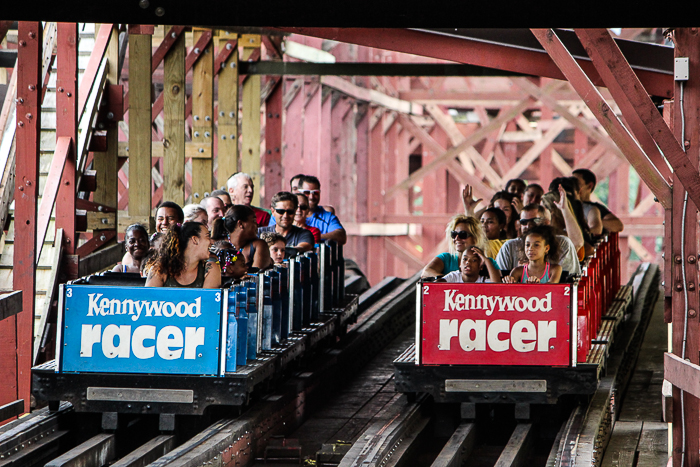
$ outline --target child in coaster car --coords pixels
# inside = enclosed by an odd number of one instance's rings
[[[474,246],[466,248],[461,256],[460,265],[460,270],[451,272],[442,277],[441,281],[456,283],[482,283],[486,282],[497,283],[501,283],[501,276],[500,272],[494,265],[492,261],[488,259],[480,248]],[[488,277],[481,274],[484,269],[488,272]]]
[[[503,283],[559,283],[562,272],[561,265],[551,263],[559,258],[558,244],[552,227],[545,225],[537,225],[529,230],[525,235],[522,243],[523,247],[520,253],[525,259],[525,264],[513,269],[510,275],[503,278]]]

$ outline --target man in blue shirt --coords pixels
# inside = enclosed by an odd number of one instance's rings
[[[313,235],[309,230],[298,227],[293,224],[298,205],[298,201],[297,196],[289,192],[280,192],[273,196],[271,203],[274,221],[273,225],[258,228],[259,235],[265,232],[275,232],[283,236],[286,242],[286,246],[295,248],[302,252],[309,251],[314,248],[314,240]]]
[[[305,194],[309,200],[309,208],[306,221],[308,225],[318,228],[321,232],[321,238],[333,240],[342,245],[346,244],[347,238],[346,232],[336,216],[319,205],[320,199],[320,181],[314,176],[307,175],[301,178],[299,188],[299,193]]]

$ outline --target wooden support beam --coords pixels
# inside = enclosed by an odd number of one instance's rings
[[[16,350],[17,360],[15,369],[6,373],[4,368],[0,367],[5,381],[9,381],[0,388],[0,401],[22,398],[29,401],[31,389],[31,373],[36,283],[36,269],[37,207],[39,179],[42,70],[43,29],[40,22],[20,22],[18,30],[19,49],[18,54],[17,100],[23,104],[17,106],[16,159],[16,178],[14,222],[16,227],[13,260],[13,290],[23,290],[23,311],[16,316]]]
[[[453,146],[460,144],[464,139],[464,135],[460,132],[451,116],[446,113],[439,106],[432,104],[428,104],[426,109],[436,122],[447,134]],[[474,174],[474,164],[472,161],[472,154],[468,151],[475,152],[477,151],[472,147],[458,154],[458,158],[469,174]],[[480,172],[490,175],[495,175],[498,180],[496,186],[500,185],[500,178],[491,169],[490,173],[487,169]],[[495,182],[489,178],[492,184]]]
[[[284,87],[282,78],[270,78],[274,80],[272,91],[265,102],[265,151],[262,157],[262,165],[264,173],[263,183],[260,188],[261,204],[266,207],[270,205],[271,198],[279,191],[288,189],[285,185],[282,167],[283,145],[283,99]]]
[[[241,171],[251,175],[255,187],[261,187],[261,165],[260,160],[261,132],[260,111],[261,77],[257,75],[251,75],[244,81],[242,91],[242,120]],[[246,61],[255,53],[259,54],[261,40],[259,35],[242,35],[240,42],[243,46],[242,60]],[[260,202],[259,188],[254,194],[252,204],[258,206]]]
[[[503,180],[508,180],[519,177],[540,155],[554,140],[559,135],[566,125],[566,120],[560,119],[543,135],[542,139],[537,141],[520,157],[515,165],[507,172],[502,177]]]
[[[69,136],[59,136],[57,140],[53,158],[49,170],[37,216],[36,257],[36,264],[38,265],[44,242],[50,222],[52,213],[56,202],[66,166],[69,159],[73,159],[72,141]],[[75,230],[75,195],[70,184],[72,196],[73,213],[70,219],[74,230]]]
[[[505,113],[492,120],[489,124],[482,127],[468,137],[460,144],[451,148],[441,155],[419,169],[406,179],[388,189],[384,197],[385,201],[390,200],[398,191],[407,189],[427,174],[432,172],[446,164],[463,150],[477,143],[497,129],[503,124],[513,119],[530,105],[534,101],[534,97],[528,97]],[[561,85],[553,81],[545,88],[547,93],[552,91]]]
[[[164,200],[175,202],[181,206],[185,205],[185,101],[186,97],[185,82],[185,76],[186,72],[185,63],[186,50],[185,45],[185,34],[178,37],[166,55],[164,61],[164,88],[163,92],[164,126],[163,131],[164,163],[163,176],[164,180],[163,193]]]
[[[424,267],[424,261],[411,253],[410,251],[403,247],[397,242],[388,237],[384,237],[384,241],[387,251],[408,265],[409,268],[414,272]]]
[[[129,76],[130,99],[129,116],[129,184],[128,189],[129,197],[128,216],[150,219],[151,213],[151,65],[151,35],[140,33],[139,27],[130,27],[129,36],[129,49],[130,53]],[[143,225],[151,225],[149,221]]]
[[[214,130],[213,122],[214,116],[214,44],[210,41],[199,53],[200,57],[193,68],[192,91],[192,112],[193,124],[192,141],[201,144],[199,152],[204,157],[192,160],[192,202],[198,202],[208,193],[212,191],[213,183],[213,152]],[[212,31],[208,30],[194,29],[194,42],[198,43],[201,38],[207,35],[211,35]]]
[[[220,40],[220,50],[231,46],[231,55],[223,62],[218,75],[218,143],[217,166],[217,186],[224,186],[229,177],[238,170],[238,107],[239,92],[238,81],[239,77],[238,70],[238,56],[237,35],[224,32]],[[221,39],[226,39],[223,43]]]
[[[22,302],[23,298],[22,291],[20,290],[13,292],[9,293],[0,295],[0,321],[15,315],[22,311]]]
[[[598,120],[625,155],[628,160],[635,168],[640,176],[655,194],[664,207],[669,207],[671,203],[671,193],[670,186],[648,159],[639,145],[632,137],[616,116],[595,87],[556,35],[553,30],[532,29],[532,32],[573,86],[594,114]]]
[[[628,124],[651,160],[668,181],[671,176],[664,155],[681,181],[696,205],[700,207],[700,174],[693,167],[688,157],[648,95],[644,91],[638,78],[627,62],[607,30],[603,29],[591,30],[583,29],[576,32],[591,57],[593,63],[619,106]],[[663,152],[663,157],[659,151]]]
[[[342,92],[355,99],[379,105],[385,108],[406,114],[419,115],[423,115],[423,108],[421,105],[399,99],[385,94],[378,91],[357,86],[352,83],[337,76],[321,76],[321,84],[335,89]]]
[[[56,219],[55,224],[55,229],[63,229],[63,247],[66,254],[70,255],[74,254],[78,239],[76,235],[75,222],[76,174],[76,160],[75,147],[78,135],[77,131],[78,123],[78,23],[59,23],[57,27],[57,43],[56,114],[56,134],[57,140],[56,151],[59,146],[59,140],[66,138],[62,144],[68,143],[60,171],[61,175],[55,180],[58,184],[55,212]],[[37,263],[41,252],[46,232],[53,207],[53,202],[46,215],[46,228],[40,226],[37,241]],[[51,183],[51,173],[47,179],[47,185]],[[42,198],[42,210],[44,199]]]

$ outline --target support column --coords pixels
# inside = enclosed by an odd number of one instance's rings
[[[218,144],[217,167],[217,187],[225,186],[228,178],[238,170],[238,82],[239,78],[238,67],[238,52],[236,34],[231,34],[223,31],[220,39],[219,46],[233,49],[232,53],[223,64],[218,76]]]
[[[213,76],[214,59],[213,46],[213,41],[210,41],[207,47],[200,51],[200,57],[195,64],[193,70],[192,88],[193,142],[198,144],[198,158],[192,158],[192,202],[200,202],[204,194],[212,191],[213,183],[213,162],[212,158],[213,150],[213,91],[214,87]],[[193,43],[196,44],[203,32],[201,29],[194,29]],[[195,198],[195,193],[199,193],[199,198]]]
[[[164,86],[163,93],[164,97],[163,160],[164,164],[163,181],[163,200],[172,201],[183,207],[185,199],[185,103],[186,98],[185,77],[185,59],[186,55],[185,40],[185,34],[178,37],[164,58]],[[195,195],[197,191],[193,183],[192,191],[194,200],[196,203]]]
[[[250,175],[256,188],[252,204],[256,206],[260,205],[261,170],[260,155],[260,129],[261,124],[260,113],[261,79],[260,75],[249,75],[243,83],[242,92],[242,143],[241,170]],[[257,51],[258,59],[261,46],[261,35],[241,35],[241,42],[243,46],[242,60],[250,60]]]
[[[384,204],[382,195],[383,177],[383,154],[385,150],[385,144],[383,122],[386,117],[383,114],[369,130],[369,147],[366,173],[367,183],[368,215],[368,222],[382,222]],[[367,237],[367,258],[385,258],[384,237]],[[375,285],[386,276],[386,266],[385,261],[381,261],[374,267],[370,267],[367,271],[367,276],[370,284]],[[370,109],[369,113],[370,127],[373,121],[372,112],[382,112],[377,109]]]
[[[72,148],[67,156],[58,192],[55,209],[56,229],[63,228],[63,246],[65,255],[74,255],[76,247],[75,208],[76,186],[76,161],[75,148],[77,139],[78,107],[77,99],[78,93],[78,23],[59,23],[57,31],[57,43],[56,118],[56,138],[69,137],[72,141]]]
[[[31,372],[33,345],[33,332],[36,285],[36,258],[37,218],[40,153],[41,91],[43,32],[40,22],[20,22],[18,30],[17,107],[15,194],[14,224],[15,228],[13,267],[13,289],[23,291],[22,312],[16,315],[16,346],[17,356],[16,379],[16,398],[29,401],[31,393]],[[10,382],[9,386],[14,382],[10,372],[8,379],[3,375],[4,380]]]
[[[672,256],[666,255],[666,261],[672,261],[672,277],[664,280],[673,280],[672,305],[672,341],[673,353],[695,364],[699,363],[699,346],[698,312],[700,308],[697,286],[698,269],[697,206],[688,198],[685,208],[686,194],[678,177],[674,173],[672,215]],[[675,83],[675,102],[673,108],[672,128],[676,138],[685,149],[692,167],[697,171],[700,152],[700,135],[697,130],[700,124],[700,38],[697,31],[689,28],[674,29],[673,37],[675,57],[689,57],[689,81]],[[674,387],[673,392],[674,421],[673,426],[673,467],[699,465],[700,433],[699,402],[697,398],[684,393],[684,415],[685,427],[682,426],[680,390]],[[684,344],[684,331],[687,322],[687,339]],[[682,94],[685,98],[680,101],[681,85],[684,86]],[[683,446],[683,428],[685,428],[685,446]],[[685,463],[680,464],[683,450]],[[684,122],[685,134],[681,134]],[[684,302],[686,290],[688,302]],[[685,244],[682,250],[682,239]]]
[[[278,192],[282,190],[289,191],[289,186],[283,181],[282,162],[282,149],[283,137],[282,120],[283,98],[283,77],[272,77],[276,82],[273,90],[266,101],[265,112],[265,152],[262,158],[262,165],[264,172],[264,181],[260,189],[261,203],[263,207],[268,208],[272,197]]]
[[[152,152],[151,135],[152,110],[151,105],[151,44],[152,40],[151,33],[140,26],[129,26],[129,188],[129,201],[128,210],[130,223],[138,222],[148,227],[151,225],[151,156]]]

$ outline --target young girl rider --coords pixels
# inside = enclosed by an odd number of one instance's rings
[[[492,261],[487,258],[482,250],[475,245],[464,250],[461,256],[460,267],[460,271],[453,271],[442,277],[441,281],[456,283],[482,283],[486,282],[497,283],[501,283],[501,274]],[[488,272],[488,277],[481,275],[482,268],[485,267]]]
[[[560,279],[562,271],[561,265],[551,263],[557,260],[559,256],[558,245],[552,227],[545,225],[537,225],[530,229],[525,235],[523,241],[524,248],[521,253],[525,260],[525,265],[514,268],[509,276],[503,278],[503,283],[558,283]]]

